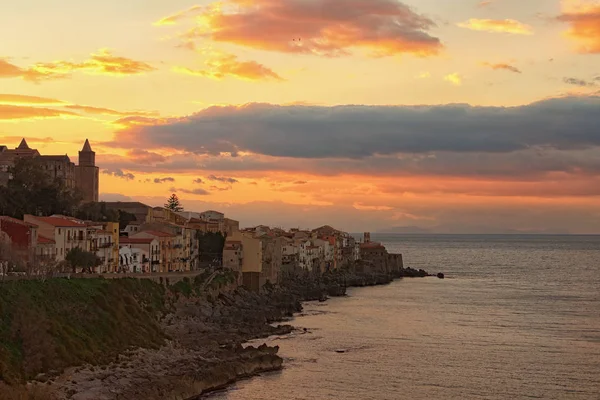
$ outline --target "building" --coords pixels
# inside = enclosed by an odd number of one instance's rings
[[[121,237],[119,244],[120,247],[119,254],[129,254],[126,252],[120,252],[124,247],[137,249],[141,252],[138,257],[138,264],[140,268],[140,272],[161,272],[161,249],[160,242],[155,238],[137,238]],[[133,255],[133,252],[128,253]]]
[[[154,239],[158,240],[160,251],[160,264],[157,272],[170,272],[175,270],[174,253],[174,249],[175,235],[169,233],[157,231],[141,231],[131,236],[131,238]]]
[[[215,221],[219,221],[224,219],[224,214],[220,212],[212,210],[208,210],[200,213],[199,214],[201,220],[208,221],[214,220]]]
[[[18,158],[35,158],[41,162],[41,167],[48,175],[51,180],[57,179],[63,182],[67,188],[77,188],[83,193],[83,201],[87,202],[98,201],[99,181],[99,169],[95,164],[95,155],[87,139],[82,149],[79,153],[79,165],[76,166],[67,155],[41,155],[38,150],[30,148],[24,138],[16,149],[9,149],[5,146],[0,146],[0,185],[6,185],[11,178],[10,173],[10,168],[14,166]]]
[[[15,255],[19,259],[25,262],[33,262],[38,241],[38,226],[34,224],[16,219],[6,216],[0,216],[0,241],[9,244]]]
[[[75,169],[75,179],[76,185],[81,191],[83,195],[83,202],[98,202],[99,190],[99,169],[95,164],[95,153],[91,147],[88,139],[86,139],[82,149],[79,153],[79,162]]]
[[[125,246],[121,246],[119,250],[119,265],[118,272],[132,273],[136,273],[143,272],[142,262],[142,258],[143,258],[141,249],[135,247]]]
[[[35,253],[36,261],[44,263],[48,262],[52,263],[56,261],[56,248],[55,241],[41,235],[38,235],[38,240]]]
[[[104,229],[102,225],[90,226],[88,224],[86,232],[87,244],[86,250],[95,254],[100,259],[101,263],[98,267],[96,272],[102,273],[111,272],[116,272],[115,263],[114,254],[114,249],[118,247],[118,242],[113,242],[113,233]]]
[[[137,224],[149,223],[153,221],[154,212],[152,207],[149,206],[140,202],[105,202],[106,208],[118,211],[123,211],[134,215],[136,219]]]
[[[234,234],[234,232],[240,231],[239,230],[239,221],[228,218],[224,218],[223,221],[223,229],[222,231],[225,235],[230,236]]]
[[[225,242],[223,253],[223,268],[228,269],[234,271],[238,273],[238,283],[243,283],[243,278],[242,271],[244,255],[243,254],[243,250],[242,241],[236,240],[231,240]]]
[[[265,283],[269,282],[275,284],[279,282],[283,256],[283,252],[284,238],[263,233],[259,234],[251,231],[238,231],[226,239],[223,257],[225,265],[232,269],[236,267],[240,260],[235,257],[241,257],[242,284],[250,290],[257,292]]]
[[[38,234],[50,240],[54,241],[56,250],[56,261],[63,261],[70,250],[74,248],[78,247],[85,251],[88,247],[87,236],[87,225],[82,221],[67,218],[60,216],[40,217],[27,214],[24,217],[24,221],[38,226]]]

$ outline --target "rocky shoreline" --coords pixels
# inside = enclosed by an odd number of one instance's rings
[[[32,386],[44,385],[56,399],[91,400],[195,400],[210,392],[224,388],[238,380],[246,378],[265,372],[278,370],[283,367],[283,359],[277,355],[279,347],[259,346],[242,346],[246,341],[276,335],[286,335],[295,329],[289,325],[271,325],[277,322],[286,320],[302,310],[302,301],[318,300],[323,301],[329,296],[344,296],[348,287],[388,284],[395,278],[388,274],[346,274],[334,273],[318,277],[298,276],[285,280],[282,287],[273,287],[260,294],[253,293],[241,288],[227,287],[201,297],[181,297],[175,302],[172,312],[161,320],[161,327],[169,338],[165,345],[157,349],[136,349],[120,355],[110,364],[102,366],[88,365],[69,369],[58,377],[45,381],[43,376]],[[412,277],[429,276],[425,271],[405,269],[400,277]]]

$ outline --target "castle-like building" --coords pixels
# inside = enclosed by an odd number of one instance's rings
[[[79,161],[78,166],[74,164],[67,155],[41,155],[37,149],[31,149],[24,138],[16,149],[8,149],[7,146],[0,145],[0,185],[6,185],[11,178],[10,173],[10,169],[14,164],[17,159],[22,157],[37,158],[42,161],[42,166],[49,175],[51,179],[59,179],[63,181],[68,188],[78,188],[83,193],[83,202],[97,202],[99,193],[99,169],[95,164],[95,153],[92,149],[87,138],[82,149],[79,153]]]

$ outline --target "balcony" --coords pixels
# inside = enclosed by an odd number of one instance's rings
[[[179,249],[183,247],[183,245],[181,244],[174,244],[172,247],[176,249]]]
[[[98,247],[101,248],[109,248],[113,246],[113,243],[111,242],[107,242],[109,243],[104,243],[99,245]]]

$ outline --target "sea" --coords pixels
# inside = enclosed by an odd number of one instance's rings
[[[405,266],[424,269],[431,273],[444,272],[446,280],[433,277],[397,280],[390,285],[350,289],[347,297],[306,303],[303,311],[289,323],[308,331],[266,339],[267,344],[279,346],[285,365],[282,371],[264,374],[238,383],[224,391],[210,395],[209,399],[246,400],[319,400],[332,399],[355,400],[514,399],[600,399],[600,236],[515,235],[387,235],[372,235],[372,239],[382,242],[390,252],[403,253]]]

